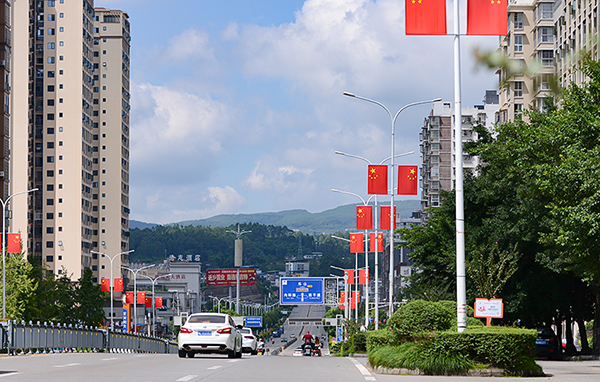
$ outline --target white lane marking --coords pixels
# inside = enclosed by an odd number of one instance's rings
[[[359,362],[354,359],[350,359],[354,364],[358,370],[365,378],[365,380],[370,381],[376,381],[376,379],[369,371],[366,367]]]
[[[181,378],[176,380],[178,382],[183,382],[188,381],[198,376],[196,375],[189,375],[185,376]]]
[[[72,363],[70,364],[60,365],[56,365],[53,367],[58,368],[67,367],[81,365],[81,363]]]
[[[9,376],[17,375],[21,373],[18,372],[12,372],[14,373],[1,374],[0,377],[1,378]]]
[[[116,357],[114,358],[107,358],[101,360],[103,361],[107,361],[116,360],[120,359]]]
[[[215,370],[220,368],[224,366],[221,365],[218,365],[214,366],[207,368],[209,370]]]
[[[238,359],[236,360],[231,360],[227,362],[229,363],[233,363],[241,361]]]

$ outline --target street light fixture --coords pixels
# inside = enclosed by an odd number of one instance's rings
[[[135,270],[132,269],[128,267],[122,266],[121,267],[133,273],[134,275],[134,321],[134,333],[137,333],[137,273],[142,270],[150,268],[155,266],[155,264],[151,264],[151,265],[144,266]]]
[[[170,272],[169,274],[166,274],[160,275],[154,278],[144,275],[139,275],[152,281],[152,307],[153,313],[152,311],[153,320],[156,321],[155,300],[155,286],[156,282],[158,279],[167,277],[171,276]],[[156,336],[156,331],[154,325],[154,323],[152,323],[152,332],[153,336]]]
[[[358,99],[378,105],[386,111],[391,120],[391,177],[392,191],[390,195],[390,258],[389,287],[389,316],[393,315],[394,308],[393,304],[394,296],[394,274],[393,270],[394,248],[394,194],[393,190],[394,180],[394,169],[395,147],[395,123],[401,112],[407,108],[418,105],[437,102],[441,101],[441,98],[436,98],[432,100],[414,102],[406,105],[399,109],[394,116],[386,106],[380,102],[353,94],[354,93],[344,92],[343,95]]]
[[[6,238],[5,227],[6,219],[5,215],[6,211],[6,206],[12,197],[17,195],[22,194],[33,192],[38,190],[38,188],[34,188],[29,190],[16,193],[11,195],[4,201],[0,198],[0,202],[2,205],[2,283],[3,287],[2,294],[2,319],[5,320],[6,318],[6,264],[5,260],[6,242]]]
[[[110,261],[110,313],[111,331],[114,331],[114,318],[113,307],[114,303],[113,298],[114,285],[113,270],[113,260],[117,257],[134,252],[134,250],[131,250],[119,253],[111,257],[103,253],[91,250],[90,252],[93,253],[98,254],[109,259]]]

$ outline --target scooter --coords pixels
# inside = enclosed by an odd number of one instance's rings
[[[314,354],[314,352],[312,344],[308,343],[305,343],[303,349],[303,356],[313,356]]]

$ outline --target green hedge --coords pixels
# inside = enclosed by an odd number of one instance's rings
[[[456,314],[456,308],[452,306],[453,302],[431,302],[420,300],[416,300],[400,307],[392,316],[388,322],[388,327],[394,337],[393,340],[401,342],[411,341],[416,333],[444,330],[449,330]]]
[[[380,347],[394,344],[391,338],[391,332],[387,329],[382,329],[380,330],[367,332],[367,336],[366,345],[367,351],[370,352]]]
[[[537,335],[536,330],[522,329],[507,327],[482,327],[480,328],[469,328],[462,333],[447,331],[438,333],[433,344],[433,349],[438,352],[454,352],[467,355],[476,362],[504,369],[511,373],[521,370],[530,370],[537,369],[534,361],[535,357],[535,342]]]

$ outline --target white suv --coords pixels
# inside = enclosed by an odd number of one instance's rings
[[[227,314],[213,313],[197,313],[189,316],[186,323],[182,326],[178,336],[178,354],[181,359],[187,355],[190,359],[197,353],[214,353],[227,354],[229,358],[241,358],[242,354],[242,336],[240,333],[241,326],[236,326],[231,316]]]

